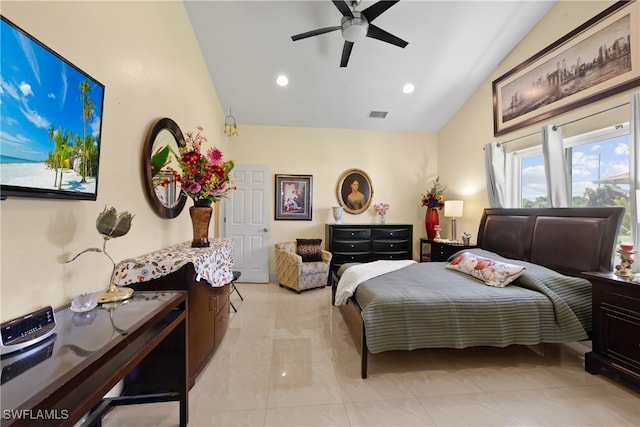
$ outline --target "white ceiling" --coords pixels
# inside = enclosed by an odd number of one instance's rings
[[[369,37],[355,43],[347,68],[339,68],[344,40],[339,30],[294,42],[290,36],[319,28],[339,25],[342,15],[330,0],[301,1],[211,1],[185,0],[186,8],[225,114],[231,111],[239,126],[254,125],[387,130],[437,131],[451,118],[506,56],[550,9],[555,1],[448,1],[402,0],[375,19],[374,25],[410,43],[403,49]],[[368,117],[371,110],[388,111],[387,119],[373,119]],[[276,85],[275,80],[280,73],[288,76],[289,85],[283,88]],[[417,89],[408,96],[402,92],[403,84],[411,82]],[[363,0],[356,10],[361,11],[375,2]]]

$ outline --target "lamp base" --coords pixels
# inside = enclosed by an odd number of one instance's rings
[[[456,227],[456,219],[454,216],[451,221],[451,228],[452,232],[451,233],[452,235],[451,240],[453,241],[457,241],[456,234],[457,236]]]
[[[119,287],[112,284],[106,291],[98,292],[94,294],[96,296],[98,304],[108,303],[121,301],[129,298],[133,295],[134,291],[133,289],[125,287]]]

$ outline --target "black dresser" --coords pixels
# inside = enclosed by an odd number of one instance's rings
[[[397,260],[413,258],[413,225],[405,224],[377,224],[371,225],[361,224],[326,224],[325,244],[326,250],[333,254],[331,262],[331,272],[335,274],[342,264],[354,262],[366,262],[378,260]]]

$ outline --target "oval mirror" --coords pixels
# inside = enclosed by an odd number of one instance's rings
[[[180,183],[176,181],[172,171],[180,171],[180,167],[176,157],[179,153],[179,147],[185,147],[184,137],[178,125],[172,120],[168,118],[161,118],[154,123],[150,129],[144,145],[142,167],[147,197],[155,212],[162,218],[174,218],[180,214],[186,202],[187,196],[181,191]]]

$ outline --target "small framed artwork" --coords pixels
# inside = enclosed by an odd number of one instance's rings
[[[312,175],[293,175],[275,174],[276,197],[275,202],[275,220],[312,220]]]
[[[601,13],[536,54],[504,75],[493,81],[494,135],[498,136],[635,87],[640,85],[640,33],[640,2],[618,1]]]
[[[349,169],[341,175],[337,187],[337,197],[340,204],[346,212],[353,214],[359,214],[365,211],[370,205],[373,194],[373,189],[371,180],[364,170],[356,169]]]

